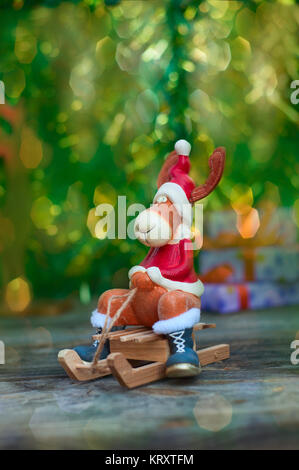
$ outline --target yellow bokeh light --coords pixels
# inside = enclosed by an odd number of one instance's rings
[[[56,205],[52,205],[50,209],[50,213],[54,216],[57,216],[61,214],[61,210],[62,211],[60,206]]]
[[[76,152],[80,161],[86,163],[90,161],[95,155],[99,144],[97,137],[88,129],[82,129],[78,132],[77,136],[77,141],[74,145],[74,149]]]
[[[72,90],[74,94],[78,97],[82,97],[83,100],[90,99],[94,98],[94,94],[93,73],[93,61],[87,56],[82,59],[82,61],[76,64],[71,71],[69,83]]]
[[[244,38],[241,36],[236,37],[231,43],[232,63],[233,67],[237,70],[241,71],[246,69],[249,59],[250,61],[251,55],[251,46],[249,42]]]
[[[15,53],[15,54],[21,64],[30,64],[33,60],[37,52],[36,37],[27,29],[26,29],[20,24],[16,29]]]
[[[58,227],[55,225],[49,225],[47,228],[47,233],[51,236],[55,236],[58,232]]]
[[[41,50],[44,55],[48,55],[51,54],[52,50],[52,46],[50,42],[45,41],[40,44],[40,48]]]
[[[18,277],[8,283],[6,287],[5,295],[5,299],[8,306],[12,311],[16,312],[20,312],[24,311],[31,301],[31,297],[30,290],[28,283],[22,278]]]
[[[216,19],[218,20],[224,16],[228,8],[230,2],[223,0],[220,2],[217,0],[210,0],[209,3],[211,5],[214,7],[211,11],[211,18]]]
[[[69,240],[73,243],[75,243],[80,239],[82,235],[80,231],[78,230],[75,230],[71,231],[68,235]]]
[[[12,70],[3,74],[3,81],[5,84],[5,89],[6,95],[10,97],[11,98],[19,98],[19,97],[23,91],[26,85],[26,81],[25,74],[23,70],[19,68],[16,68]]]
[[[108,129],[104,138],[104,142],[108,145],[115,145],[118,140],[125,121],[125,115],[121,113],[120,113],[115,116],[115,117],[112,123]]]
[[[230,198],[231,205],[235,211],[240,214],[247,214],[250,210],[252,206],[253,202],[253,194],[252,190],[248,185],[238,184],[233,187],[231,191]]]
[[[114,206],[116,203],[117,199],[117,195],[115,190],[112,186],[107,183],[102,183],[102,184],[96,187],[94,193],[93,201],[95,206],[99,205],[100,204],[110,204]]]
[[[64,112],[60,112],[57,117],[57,121],[61,123],[65,123],[68,119],[68,114]]]
[[[20,158],[25,167],[29,169],[33,169],[37,167],[41,161],[43,156],[43,150],[41,141],[39,140],[31,129],[25,127],[22,132],[21,141],[20,154]]]
[[[74,111],[78,111],[82,109],[82,105],[83,106],[81,101],[79,100],[75,100],[73,101],[71,106]]]
[[[182,65],[183,69],[187,71],[188,72],[193,72],[195,70],[195,66],[193,62],[189,61],[184,61]]]
[[[195,7],[193,6],[188,6],[184,14],[185,18],[189,21],[193,20],[193,19],[195,16],[197,11]]]
[[[100,67],[104,68],[113,63],[115,59],[115,52],[116,46],[112,39],[107,36],[97,42],[96,47],[96,58]]]
[[[144,168],[155,158],[156,154],[153,145],[152,139],[144,135],[141,135],[135,139],[132,143],[130,147],[131,153],[132,158],[134,162],[134,167],[140,169]],[[163,122],[163,118],[160,119],[160,125],[162,120]],[[159,116],[165,116],[160,114]]]
[[[54,217],[52,213],[51,214],[52,203],[47,197],[43,196],[34,201],[32,206],[31,213],[31,217],[33,221],[37,228],[42,229],[47,229],[52,223]]]

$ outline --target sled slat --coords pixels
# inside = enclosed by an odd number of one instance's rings
[[[147,332],[141,332],[137,334],[133,334],[129,335],[124,338],[121,338],[121,342],[145,343],[156,341],[163,338],[163,335],[159,335],[150,330]],[[193,328],[195,331],[202,330],[210,328],[215,328],[217,324],[197,323]]]
[[[228,344],[221,344],[219,345],[218,345],[202,349],[196,351],[200,362],[202,366],[216,362],[221,361],[230,357],[230,348]]]
[[[82,361],[78,354],[73,350],[63,350],[59,352],[58,358],[59,362],[66,372],[70,378],[80,381],[85,381],[94,379],[102,377],[111,374],[111,372],[106,359],[99,361],[95,367],[94,367],[89,363]]]
[[[198,323],[194,325],[193,330],[194,331],[195,331],[211,328],[216,328],[216,324],[214,323]]]
[[[115,353],[109,355],[107,360],[112,373],[119,383],[124,386],[130,389],[137,387],[141,385],[162,379],[165,375],[165,363],[157,362],[143,366],[135,368],[134,369],[121,353]]]
[[[149,342],[154,341],[164,336],[160,335],[154,333],[151,328],[143,327],[135,327],[133,328],[129,328],[125,330],[122,330],[109,333],[108,337],[112,339],[120,339],[121,342],[134,342],[138,343]],[[216,327],[216,324],[210,323],[198,323],[193,326],[193,331],[197,331]],[[92,335],[93,340],[100,340],[101,335]],[[140,338],[141,335],[144,335],[144,338]],[[146,339],[145,341],[145,336],[150,336]]]
[[[132,342],[135,343],[141,344],[151,342],[156,341],[160,339],[163,339],[163,336],[152,333],[154,334],[149,334],[139,335],[132,339]]]
[[[136,342],[137,339],[144,336],[148,336],[153,338],[153,340],[158,339],[160,338],[154,333],[150,330],[149,331],[145,331],[131,334],[123,337],[120,337],[120,341],[124,343],[129,342]]]
[[[100,361],[94,366],[93,366],[89,363],[85,363],[81,365],[78,365],[76,369],[78,373],[79,373],[86,378],[83,380],[88,380],[112,374],[111,373],[111,371],[108,365],[107,360],[108,359],[105,359]]]
[[[117,331],[111,332],[108,334],[108,338],[119,339],[117,338],[123,337],[127,335],[130,335],[134,333],[139,333],[148,331],[148,328],[144,327],[139,327],[141,328],[137,328]],[[94,340],[100,340],[101,336],[101,334],[95,334],[97,335],[93,335],[92,338]]]
[[[154,341],[163,338],[163,335],[159,335],[153,332],[152,330],[148,329],[149,330],[135,331],[130,333],[125,336],[119,335],[118,338],[119,336],[121,342],[127,342],[142,343]],[[198,323],[192,328],[196,331],[211,328],[215,328],[216,326],[215,324],[199,323]]]
[[[143,326],[138,327],[138,326],[133,328],[128,328],[124,330],[120,330],[109,333],[109,337],[112,336],[110,337],[116,338],[128,335],[135,333],[144,332],[142,331],[146,331],[149,329],[146,327],[141,327]]]

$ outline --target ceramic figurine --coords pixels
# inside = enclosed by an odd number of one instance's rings
[[[136,219],[134,229],[136,237],[139,241],[150,248],[148,254],[138,265],[131,267],[128,273],[130,284],[130,289],[112,289],[105,292],[100,296],[97,307],[91,314],[91,323],[98,335],[90,346],[77,346],[69,356],[76,362],[79,356],[82,364],[91,363],[99,346],[102,331],[114,322],[110,335],[102,346],[99,363],[106,360],[110,353],[110,345],[118,339],[120,348],[121,343],[129,345],[130,335],[122,336],[121,330],[133,325],[139,328],[140,342],[151,348],[150,339],[159,339],[168,344],[163,373],[168,377],[187,377],[199,374],[201,367],[198,354],[193,348],[192,328],[200,322],[201,304],[200,298],[205,290],[194,269],[191,236],[192,214],[192,205],[197,201],[207,196],[218,185],[223,172],[225,160],[225,149],[221,147],[215,149],[209,160],[210,173],[206,182],[198,187],[189,176],[190,164],[189,156],[191,147],[186,140],[178,140],[175,145],[175,149],[167,158],[160,172],[157,183],[158,188],[150,208],[140,213]],[[144,359],[150,357],[143,353],[140,357],[131,355],[126,348],[126,358]],[[60,355],[61,363],[65,366],[65,351]],[[139,343],[134,337],[131,344]]]

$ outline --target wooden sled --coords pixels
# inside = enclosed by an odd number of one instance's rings
[[[71,379],[82,381],[86,381],[95,379],[112,374],[118,381],[122,385],[130,389],[161,379],[165,377],[165,364],[169,355],[169,348],[168,341],[164,335],[157,335],[150,329],[143,327],[135,327],[120,331],[113,332],[109,333],[110,349],[111,352],[107,359],[101,360],[96,364],[89,363],[82,360],[75,351],[66,349],[59,352],[58,357],[59,362]],[[221,361],[230,357],[230,349],[228,344],[221,344],[216,346],[200,349],[196,351],[200,362],[202,366]],[[193,327],[193,331],[215,328],[215,324],[198,323]],[[138,367],[133,367],[129,361],[144,361],[149,363]],[[100,339],[100,335],[94,335],[93,339]]]

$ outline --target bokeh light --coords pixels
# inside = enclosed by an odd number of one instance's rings
[[[5,293],[5,297],[7,304],[12,311],[18,313],[24,311],[31,301],[31,297],[30,288],[27,281],[19,277],[19,278],[14,279],[7,284]]]
[[[209,431],[216,432],[220,431],[231,423],[233,411],[231,403],[223,396],[215,394],[210,394],[199,398],[193,410],[195,418],[199,427]]]

